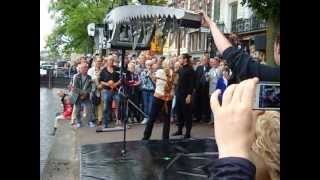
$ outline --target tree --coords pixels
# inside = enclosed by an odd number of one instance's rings
[[[266,50],[267,54],[267,64],[274,65],[273,48],[274,41],[275,37],[280,31],[280,0],[242,0],[241,4],[243,5],[247,4],[247,6],[251,8],[256,12],[257,16],[261,18],[266,19],[267,23],[267,46]]]
[[[56,1],[51,0],[49,8],[49,12],[52,13],[52,16],[55,20],[56,26],[52,33],[49,36],[47,40],[47,46],[51,54],[59,54],[70,55],[73,51],[77,53],[89,53],[93,48],[94,44],[92,39],[88,36],[87,31],[87,25],[90,23],[102,23],[105,16],[108,8],[111,3],[111,0],[54,0]]]
[[[87,24],[92,23],[101,24],[107,12],[111,8],[122,5],[126,1],[122,0],[51,0],[49,8],[49,12],[52,13],[52,16],[55,20],[56,25],[53,31],[49,36],[47,40],[47,46],[52,56],[63,55],[69,57],[72,52],[81,53],[88,53],[92,52],[94,45],[94,41],[88,36],[87,31]],[[167,0],[146,0],[146,4],[153,5],[163,5],[167,3]],[[128,3],[132,3],[132,0],[129,0]]]

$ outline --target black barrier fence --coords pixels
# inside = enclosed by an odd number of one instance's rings
[[[46,74],[40,75],[40,87],[57,88],[67,88],[70,83],[70,82],[72,78],[71,74],[70,76],[57,77],[56,75],[55,75],[53,70],[47,70]]]

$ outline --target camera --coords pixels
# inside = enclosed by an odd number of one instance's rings
[[[256,93],[256,97],[254,103],[254,109],[265,110],[280,110],[280,83],[268,82],[262,82],[258,84],[257,83]]]

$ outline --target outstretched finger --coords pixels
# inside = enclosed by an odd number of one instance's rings
[[[241,98],[241,102],[247,106],[251,107],[253,106],[253,102],[256,94],[256,86],[259,81],[259,79],[257,78],[251,78],[253,79],[249,79],[245,84],[245,89],[246,89],[243,93]]]
[[[214,114],[220,109],[220,106],[218,98],[221,93],[221,92],[219,89],[217,90],[213,93],[212,94],[210,99],[210,103],[211,109],[212,110]]]

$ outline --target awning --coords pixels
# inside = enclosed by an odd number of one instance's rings
[[[115,8],[109,13],[105,16],[104,22],[110,24],[118,24],[131,22],[140,19],[163,18],[170,18],[180,20],[180,26],[184,27],[195,28],[199,28],[201,25],[201,16],[195,12],[182,9],[180,9],[169,7],[156,6],[146,5],[125,5],[127,6],[122,6]]]

